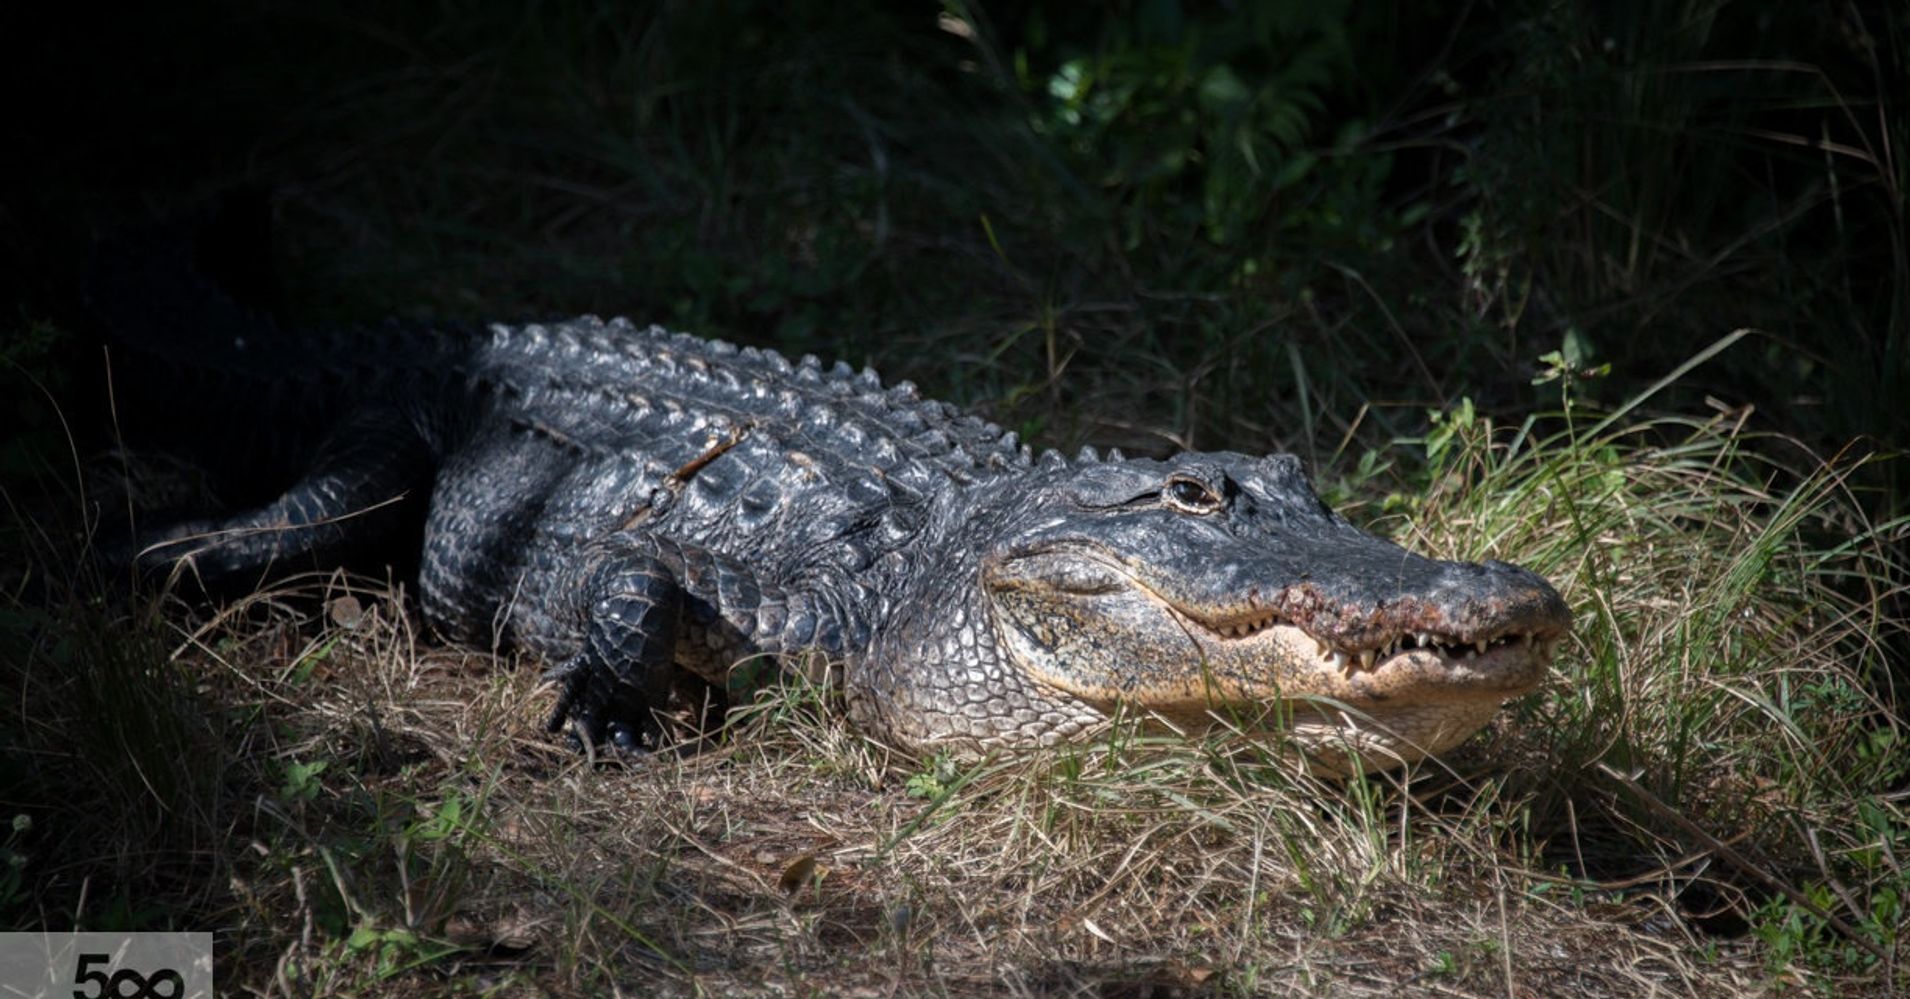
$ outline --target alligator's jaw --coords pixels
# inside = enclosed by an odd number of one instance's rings
[[[1157,715],[1179,728],[1234,727],[1248,735],[1267,734],[1284,739],[1322,774],[1335,775],[1393,767],[1447,751],[1484,726],[1504,702],[1532,691],[1543,678],[1552,656],[1552,640],[1524,635],[1490,643],[1487,652],[1421,647],[1398,650],[1362,665],[1360,653],[1321,652],[1321,642],[1294,625],[1276,624],[1242,637],[1221,638],[1190,626],[1184,633],[1192,644],[1177,664],[1152,663],[1137,672],[1151,678],[1111,696],[1109,687],[1088,685],[1073,671],[1045,668],[1043,658],[1024,641],[1008,635],[1011,652],[1050,686],[1110,713],[1136,710]]]
[[[1543,681],[1558,637],[1520,630],[1470,644],[1422,642],[1413,634],[1383,650],[1339,652],[1295,625],[1276,624],[1247,635],[1200,642],[1214,678],[1253,676],[1250,664],[1258,664],[1258,675],[1278,678],[1275,690],[1248,681],[1215,682],[1195,721],[1210,720],[1279,734],[1321,774],[1340,775],[1387,768],[1445,752],[1483,727],[1506,701],[1528,693]],[[1260,719],[1247,717],[1240,706],[1259,704]]]

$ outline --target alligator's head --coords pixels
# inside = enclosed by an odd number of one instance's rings
[[[959,717],[942,721],[950,742],[1052,742],[1122,711],[1202,727],[1218,717],[1246,727],[1281,731],[1326,770],[1347,769],[1349,745],[1369,770],[1443,751],[1478,730],[1504,702],[1536,687],[1572,620],[1559,594],[1535,573],[1503,562],[1467,563],[1429,560],[1353,527],[1316,497],[1295,458],[1190,453],[1164,462],[1140,460],[1082,463],[1054,470],[1012,508],[981,511],[971,529],[976,558],[961,571],[976,599],[946,598],[942,634],[909,643],[932,690],[896,691],[920,710],[937,696],[957,702]],[[928,731],[912,741],[941,741]]]

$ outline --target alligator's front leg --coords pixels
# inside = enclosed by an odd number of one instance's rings
[[[654,743],[662,733],[655,712],[665,707],[675,676],[676,648],[684,593],[679,583],[680,564],[673,565],[649,538],[624,534],[592,548],[583,565],[573,568],[570,597],[582,612],[581,644],[577,652],[549,674],[563,683],[559,701],[546,726],[556,733],[570,720],[576,737],[586,748],[608,743],[626,751],[637,751],[647,736]]]
[[[564,686],[548,726],[555,733],[569,720],[578,739],[591,746],[607,743],[630,752],[661,741],[662,730],[655,713],[665,708],[682,668],[720,687],[728,687],[728,669],[737,661],[762,654],[783,655],[809,650],[839,659],[849,642],[866,641],[866,629],[837,602],[808,587],[791,589],[741,560],[702,547],[637,532],[622,532],[590,547],[572,571],[569,598],[583,619],[576,653],[551,672]]]

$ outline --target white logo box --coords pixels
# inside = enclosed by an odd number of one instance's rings
[[[211,933],[0,933],[0,999],[209,999],[213,996],[212,937]]]

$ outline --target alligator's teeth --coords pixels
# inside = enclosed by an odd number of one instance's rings
[[[1483,654],[1488,650],[1489,642],[1484,639],[1479,639],[1474,644],[1478,653]]]
[[[1369,649],[1359,653],[1359,659],[1362,667],[1368,669],[1372,668],[1376,660],[1377,656],[1375,652]]]
[[[1344,671],[1348,668],[1347,658],[1344,654],[1336,650],[1330,654],[1330,661],[1332,666],[1337,669]]]
[[[1430,633],[1421,632],[1416,634],[1415,637],[1419,645],[1423,647],[1432,645],[1432,639]]]
[[[1316,639],[1316,643],[1318,647],[1318,654],[1323,657],[1328,656],[1332,651],[1330,646],[1323,640]]]

